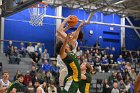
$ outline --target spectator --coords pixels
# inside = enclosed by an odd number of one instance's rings
[[[113,90],[112,88],[111,93],[119,93],[118,84],[117,82],[114,82],[113,86]]]
[[[123,59],[121,54],[117,60],[117,64],[121,64],[126,61],[123,60],[125,59],[124,58]]]
[[[97,71],[101,72],[101,65],[99,61],[100,61],[98,57],[96,57],[94,62],[94,66],[97,70]]]
[[[35,55],[32,56],[32,65],[34,65],[36,67],[37,71],[38,72],[41,68],[41,63],[39,63],[40,59],[40,57],[37,51],[36,50]]]
[[[108,80],[106,78],[103,83],[103,93],[110,93],[110,88],[111,88],[108,83]]]
[[[53,61],[53,63],[51,67],[50,66],[50,70],[55,79],[56,82],[60,82],[58,81],[59,75],[59,68],[55,65],[57,64],[56,61]]]
[[[23,83],[27,86],[29,84],[29,80],[30,82],[32,78],[31,77],[29,71],[27,71],[26,75],[25,75]]]
[[[41,83],[41,86],[43,89],[45,93],[48,93],[48,89],[46,81],[45,83],[44,81],[42,85]]]
[[[87,58],[87,62],[89,62],[92,66],[93,64],[93,59],[91,55],[92,54],[88,54]]]
[[[136,73],[134,69],[135,68],[131,69],[130,74],[130,78],[131,76],[132,81],[134,81],[136,77]]]
[[[44,89],[40,86],[40,81],[39,80],[35,80],[34,87],[35,85],[35,93],[45,93]]]
[[[32,83],[35,84],[36,81],[40,81],[38,82],[41,83],[41,79],[39,77],[38,73],[36,74],[35,75],[32,79]]]
[[[129,73],[131,70],[131,65],[128,61],[125,66],[125,67],[128,71]]]
[[[6,55],[5,53],[6,56],[10,56],[13,50],[13,48],[12,41],[9,41],[8,49],[6,51]]]
[[[120,91],[124,91],[125,93],[126,89],[126,86],[122,78],[118,84],[118,88],[119,86]]]
[[[9,57],[9,63],[15,63],[19,64],[20,60],[21,60],[18,52],[17,47],[14,47],[13,51],[12,51],[10,56]]]
[[[31,78],[33,79],[35,76],[37,72],[36,73],[36,69],[35,66],[32,66],[30,73]]]
[[[42,70],[46,72],[50,71],[50,67],[51,67],[47,60],[46,60],[44,64],[42,66]]]
[[[21,54],[24,58],[26,55],[26,50],[24,46],[24,43],[20,43],[20,45],[19,54]]]
[[[103,58],[102,56],[101,65],[102,72],[108,72],[109,68],[108,67],[108,60],[106,60],[104,56]]]
[[[28,48],[27,46],[27,51],[30,57],[32,58],[33,55],[35,51],[34,47],[33,47],[31,42],[30,41]]]
[[[42,54],[42,61],[43,63],[47,60],[50,64],[50,57],[48,51],[47,53],[47,49],[46,48]]]
[[[35,89],[34,88],[31,81],[30,80],[26,89],[26,92],[24,93],[34,93]]]
[[[116,75],[116,78],[119,82],[122,78],[122,76],[120,72],[118,71]]]
[[[36,51],[40,54],[38,55],[42,54],[42,48],[40,43],[37,43],[37,45],[35,45],[35,51]]]
[[[113,81],[114,82],[116,78],[116,74],[118,74],[116,72],[112,72],[112,75],[110,76],[108,82],[109,80],[109,85],[113,85]]]
[[[77,57],[83,56],[82,55],[82,50],[80,50],[80,46],[77,47],[77,52],[76,53]]]
[[[126,92],[127,90],[127,93],[130,88],[130,81],[127,81],[126,84]]]
[[[45,79],[44,81],[48,84],[50,84],[51,80],[53,80],[52,74],[49,70],[46,74]]]
[[[48,88],[48,93],[57,93],[57,88],[55,86],[53,81],[51,81],[50,86]]]

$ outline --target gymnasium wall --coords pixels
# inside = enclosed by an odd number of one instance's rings
[[[126,28],[125,33],[126,31],[125,35],[126,39],[125,38],[126,49],[129,50],[136,50],[140,49],[140,39],[135,32],[134,29],[132,29]],[[140,27],[140,23],[139,25],[140,21],[136,20],[138,21],[134,20],[134,18],[130,17],[129,18],[133,24],[135,26]],[[126,19],[126,25],[130,25],[128,21]],[[140,35],[140,30],[137,30],[139,33]]]
[[[94,45],[96,41],[100,41],[99,42],[102,48],[110,47],[108,48],[112,49],[112,47],[116,47],[114,48],[117,50],[113,51],[110,50],[107,52],[112,53],[116,55],[119,53],[120,49],[121,46],[119,45],[121,44],[120,41],[120,27],[112,27],[110,28],[110,26],[101,25],[97,24],[88,24],[90,25],[85,25],[82,30],[84,34],[84,39],[82,44],[79,45],[84,46],[92,46]],[[100,12],[96,12],[98,13],[95,13],[92,19],[92,21],[103,22],[107,23],[111,23],[120,24],[120,16],[113,14],[115,15],[105,15]],[[83,20],[87,20],[89,15],[89,14],[84,11],[79,9],[73,10],[69,9],[65,7],[63,7],[63,11],[62,15],[65,17],[67,17],[69,15],[74,15],[78,16],[79,19]],[[91,30],[93,30],[93,35],[90,35],[89,32]],[[112,28],[114,29],[112,30],[111,28]],[[101,37],[103,38],[98,38]]]
[[[55,19],[47,18],[44,19],[44,25],[39,27],[40,26],[32,26],[29,24],[29,20],[30,18],[28,9],[27,9],[23,11],[22,11],[11,16],[5,18],[4,31],[4,39],[7,40],[16,40],[21,41],[38,42],[45,43],[45,47],[47,48],[49,53],[50,53],[51,57],[54,53],[55,37],[56,25],[56,21]],[[48,7],[47,10],[47,14],[50,15],[55,15],[56,13],[55,8]],[[19,46],[19,43],[14,43],[15,46]],[[8,43],[4,43],[6,44],[4,46],[6,47]]]
[[[52,57],[53,56],[55,51],[55,41],[56,25],[56,21],[55,19],[47,18],[44,19],[44,25],[40,27],[31,26],[29,23],[29,14],[28,9],[27,9],[11,16],[5,18],[5,24],[4,39],[7,40],[17,40],[21,41],[40,42],[45,43],[45,47],[49,50],[48,51]],[[120,32],[120,27],[114,27],[97,24],[91,24],[84,26],[82,30],[84,34],[84,38],[82,43],[79,42],[79,45],[82,46],[93,46],[97,40],[100,44],[102,48],[110,47],[110,50],[106,52],[112,53],[116,55],[120,53],[119,52],[121,48],[120,37],[121,37]],[[98,13],[95,13],[92,19],[92,21],[103,22],[107,23],[111,23],[120,24],[120,16],[116,15],[117,14],[105,15],[100,12],[96,12]],[[62,12],[62,16],[65,17],[69,16],[70,15],[74,15],[78,16],[79,19],[83,20],[87,20],[89,14],[82,10],[78,9],[72,10],[68,8],[64,7],[63,6]],[[130,29],[126,29],[126,42],[127,49],[133,49],[137,48],[136,43],[140,44],[139,43],[138,40],[140,39],[136,38],[135,35],[136,36],[135,32]],[[55,8],[48,7],[47,12],[48,15],[55,15],[56,13]],[[90,35],[88,31],[93,30],[93,35]],[[115,47],[115,51],[111,51],[111,50],[114,46]],[[19,46],[19,42],[18,44],[14,44],[14,45]],[[74,28],[75,29],[77,28],[79,24]],[[7,45],[7,43],[5,43],[5,48]],[[134,37],[137,39],[135,40],[134,41]]]

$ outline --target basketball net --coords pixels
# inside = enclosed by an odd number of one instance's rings
[[[37,4],[32,6],[28,9],[29,11],[30,16],[30,20],[29,23],[33,26],[42,26],[43,24],[44,14],[45,16],[48,4],[44,2],[40,2]]]

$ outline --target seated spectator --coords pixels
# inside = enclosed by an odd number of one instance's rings
[[[109,85],[113,85],[113,83],[116,79],[116,75],[117,73],[116,72],[112,72],[112,74],[113,75],[109,76],[109,80],[107,81],[109,81]]]
[[[108,60],[106,60],[103,56],[102,59],[100,63],[101,63],[101,66],[102,72],[108,72],[109,68],[108,67]]]
[[[51,72],[49,70],[46,74],[44,81],[48,84],[50,84],[51,80],[53,80],[53,77]]]
[[[103,93],[110,93],[110,91],[111,87],[109,86],[108,81],[106,78],[103,83]]]
[[[51,67],[50,66],[50,70],[52,74],[55,78],[55,81],[58,82],[59,74],[59,68],[55,65],[57,64],[56,61],[53,61],[53,63]]]
[[[113,90],[112,88],[111,93],[120,93],[118,87],[118,83],[116,82],[114,82],[113,86]]]
[[[42,61],[43,63],[47,60],[50,64],[50,57],[48,51],[47,53],[47,49],[46,48],[42,54]]]
[[[82,55],[82,50],[80,50],[80,46],[78,46],[77,49],[76,53],[77,57],[83,56]]]
[[[128,91],[130,87],[130,81],[127,81],[126,84],[126,90],[128,93]]]
[[[35,84],[36,81],[40,81],[38,82],[41,83],[41,79],[39,77],[38,73],[36,74],[35,75],[32,79],[32,83]]]
[[[31,80],[32,79],[28,70],[26,74],[25,74],[23,83],[27,86]]]
[[[112,70],[115,66],[115,64],[113,54],[110,54],[109,59],[108,57],[109,66]]]
[[[45,92],[41,86],[40,85],[40,81],[38,80],[36,80],[34,84],[35,88],[35,92],[33,93],[45,93]]]
[[[40,54],[38,55],[42,54],[42,48],[40,43],[37,43],[37,45],[35,45],[35,51],[36,51]]]
[[[6,55],[5,53],[6,56],[10,56],[13,50],[13,48],[12,41],[9,41],[8,49],[6,51]]]
[[[126,61],[123,60],[125,59],[124,58],[123,59],[121,54],[117,60],[117,64],[121,64]]]
[[[24,43],[21,43],[20,46],[19,50],[19,54],[21,54],[24,58],[26,55],[26,50],[24,46]]]
[[[123,53],[123,57],[125,61],[132,61],[130,60],[131,58],[131,52],[130,51],[126,51]]]
[[[125,66],[125,67],[128,71],[129,73],[131,70],[131,65],[128,61]]]
[[[33,79],[35,76],[37,72],[35,66],[32,66],[30,73],[31,78]]]
[[[48,88],[48,93],[57,93],[57,88],[55,86],[53,81],[51,81],[50,86]]]
[[[26,92],[24,93],[34,93],[35,91],[34,87],[33,86],[32,81],[29,81],[28,86],[27,84]]]
[[[28,47],[27,45],[27,51],[30,57],[32,58],[32,54],[33,55],[35,51],[34,47],[33,47],[31,42],[30,42]]]
[[[36,67],[37,71],[38,72],[41,68],[41,63],[38,61],[40,61],[40,57],[37,51],[36,51],[34,55],[32,57],[32,65],[34,65]]]
[[[13,51],[12,51],[10,56],[9,57],[9,63],[14,63],[19,64],[21,60],[18,52],[17,47],[14,47]]]
[[[122,78],[122,76],[120,72],[117,72],[116,77],[116,78],[119,82]]]
[[[47,60],[46,60],[44,64],[42,66],[42,70],[46,72],[50,71],[50,67],[51,67]]]
[[[91,64],[92,66],[93,64],[93,59],[91,55],[92,54],[88,54],[87,58],[87,62]]]
[[[126,89],[126,86],[123,80],[122,78],[118,84],[118,87],[120,91],[124,91],[125,93]]]
[[[136,77],[136,73],[134,69],[135,68],[131,69],[132,70],[128,73],[130,73],[130,78],[131,76],[132,81],[134,81]]]
[[[43,88],[41,89],[43,89],[45,93],[48,93],[48,87],[46,82],[42,82],[44,83],[39,86]]]
[[[101,72],[101,65],[100,61],[98,57],[96,57],[94,61],[94,66],[97,70],[97,71]]]

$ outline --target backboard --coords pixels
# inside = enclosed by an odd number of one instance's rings
[[[23,10],[34,4],[38,3],[36,2],[40,2],[43,0],[2,0],[2,6],[1,7],[2,11],[2,15],[0,16],[4,17],[9,16]]]

